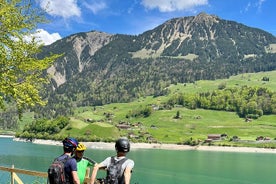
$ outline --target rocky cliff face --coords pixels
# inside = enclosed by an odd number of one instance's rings
[[[133,57],[147,58],[165,56],[172,57],[170,56],[179,57],[185,59],[194,59],[203,55],[212,55],[212,58],[224,56],[229,54],[229,51],[236,54],[240,57],[243,58],[256,56],[263,53],[267,47],[271,48],[270,44],[275,42],[275,37],[272,35],[258,29],[248,27],[244,25],[231,21],[220,19],[218,16],[201,13],[196,16],[177,18],[169,20],[156,28],[147,32],[141,36],[145,46],[139,50],[133,53]]]
[[[94,31],[93,32],[81,33],[70,36],[65,38],[61,41],[56,42],[50,46],[50,50],[52,49],[56,49],[55,51],[59,53],[63,53],[65,55],[46,71],[49,73],[52,79],[56,85],[55,86],[57,87],[65,83],[69,79],[73,77],[77,74],[82,72],[85,66],[90,64],[91,60],[89,58],[94,55],[97,51],[110,42],[112,38],[112,35],[106,33]]]

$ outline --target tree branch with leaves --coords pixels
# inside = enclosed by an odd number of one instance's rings
[[[42,75],[43,73],[60,55],[52,55],[42,58],[38,58],[37,55],[43,46],[36,38],[32,36],[35,31],[38,24],[41,23],[47,23],[43,10],[32,6],[32,0],[0,0],[0,109],[5,109],[8,103],[15,103],[18,111],[18,115],[21,116],[24,110],[37,105],[44,105],[47,103],[41,97],[39,93],[43,88],[43,84],[50,82],[48,78]]]

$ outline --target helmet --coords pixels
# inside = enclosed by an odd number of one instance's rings
[[[61,142],[63,142],[63,146],[66,148],[70,148],[75,149],[78,145],[78,141],[76,139],[72,138],[66,138]]]
[[[117,140],[115,144],[115,148],[117,151],[118,152],[129,152],[130,150],[130,144],[128,139],[124,138],[121,138]]]
[[[86,146],[82,143],[79,143],[76,149],[76,151],[82,151],[86,150]]]

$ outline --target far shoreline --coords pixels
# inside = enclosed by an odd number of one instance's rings
[[[0,134],[0,138],[14,138],[14,136],[12,135],[8,135]]]
[[[244,147],[240,147],[218,146],[204,146],[200,145],[196,146],[182,145],[174,144],[170,144],[148,143],[131,143],[131,150],[147,149],[164,150],[172,150],[187,151],[191,150],[200,151],[205,151],[224,152],[228,152],[249,153],[271,153],[276,154],[276,149],[264,148]],[[114,150],[114,143],[98,142],[82,142],[88,147],[86,148],[91,149]],[[62,146],[62,145],[61,141],[48,140],[40,139],[34,139],[31,143],[38,144],[51,145]],[[27,142],[26,139],[14,138],[12,139],[15,141],[22,141]]]

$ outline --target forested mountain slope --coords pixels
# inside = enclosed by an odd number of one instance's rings
[[[51,53],[61,53],[65,54],[47,71],[52,76],[52,83],[43,95],[48,99],[48,105],[42,109],[37,107],[38,116],[54,117],[60,114],[73,114],[72,108],[77,106],[98,105],[116,102],[127,102],[141,96],[153,95],[159,96],[167,93],[166,88],[171,84],[191,82],[204,79],[209,80],[223,78],[242,73],[265,71],[271,71],[276,69],[276,38],[271,34],[259,29],[250,27],[236,22],[222,19],[214,15],[201,13],[196,16],[184,17],[172,19],[153,29],[138,35],[110,35],[106,33],[94,31],[85,33],[78,33],[58,41],[43,49],[42,56]]]

